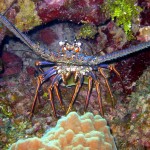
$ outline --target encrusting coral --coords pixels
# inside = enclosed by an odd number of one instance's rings
[[[79,39],[82,38],[84,39],[89,38],[95,39],[94,38],[97,32],[97,30],[96,26],[95,26],[91,24],[86,24],[82,25],[82,26],[76,36],[78,40]]]
[[[35,26],[37,26],[41,24],[41,21],[38,15],[37,14],[36,7],[33,1],[29,0],[21,0],[23,1],[18,1],[18,5],[20,8],[20,10],[15,19],[16,23],[16,27],[21,30],[27,30],[31,29]]]
[[[8,150],[42,150],[93,150],[116,150],[116,148],[113,137],[110,133],[109,127],[107,125],[106,120],[101,117],[102,116],[96,115],[95,116],[91,113],[86,113],[82,116],[80,116],[75,112],[70,112],[66,117],[62,117],[57,123],[56,127],[49,130],[41,139],[36,137],[27,139],[25,140],[20,140],[12,145],[10,149]]]

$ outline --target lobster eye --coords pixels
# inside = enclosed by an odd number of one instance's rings
[[[75,47],[74,50],[76,53],[80,51],[80,48],[79,47]]]
[[[59,44],[61,46],[65,45],[65,42],[60,41]]]
[[[79,42],[77,44],[79,48],[81,45],[81,43]]]

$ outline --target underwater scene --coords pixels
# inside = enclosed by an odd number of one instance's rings
[[[150,150],[150,0],[0,0],[0,150]]]

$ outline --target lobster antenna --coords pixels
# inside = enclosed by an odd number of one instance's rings
[[[11,22],[6,19],[6,17],[1,14],[0,15],[0,22],[1,22],[12,32],[20,39],[27,45],[32,49],[32,45],[31,41],[27,38],[27,36],[22,33],[20,33],[22,32],[18,30]]]
[[[112,52],[112,53],[101,56],[94,57],[91,61],[90,59],[91,62],[89,63],[92,65],[103,63],[109,61],[115,60],[128,55],[142,50],[148,48],[150,45],[150,41],[142,43],[141,43],[137,45],[133,46],[130,47],[119,51]]]
[[[1,14],[0,15],[0,22],[5,26],[17,37],[23,42],[37,54],[41,56],[43,58],[48,60],[49,58],[49,56],[47,55],[45,55],[45,50],[47,50],[38,43],[35,43],[31,40],[24,34],[18,29],[8,20],[7,19],[6,17]]]

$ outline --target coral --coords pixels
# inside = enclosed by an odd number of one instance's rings
[[[37,26],[41,24],[41,21],[38,15],[37,16],[37,11],[35,9],[35,5],[33,1],[29,0],[20,0],[22,1],[18,1],[18,5],[20,8],[20,10],[15,19],[16,25],[17,28],[21,30],[29,30],[33,28],[35,26]]]
[[[83,1],[75,0],[58,0],[56,1],[46,0],[44,1],[39,1],[37,4],[37,8],[38,14],[44,23],[45,22],[49,22],[53,20],[67,20],[76,23],[80,23],[85,22],[90,23],[99,24],[105,21],[106,18],[104,16],[102,12],[100,7],[103,2],[103,0],[96,1],[90,0],[81,0]]]
[[[105,119],[98,115],[95,116],[91,113],[87,113],[82,116],[80,116],[76,113],[74,112],[69,113],[66,117],[62,117],[57,123],[56,127],[48,131],[47,132],[41,139],[36,137],[24,140],[20,140],[14,144],[10,147],[10,150],[25,150],[32,149],[59,150],[74,150],[85,149],[100,150],[98,149],[105,150],[114,150],[116,149],[114,141],[112,136],[111,135]]]
[[[92,38],[93,39],[94,38],[96,33],[97,33],[97,29],[96,26],[95,26],[91,24],[86,24],[82,25],[82,26],[76,36],[78,38],[76,39],[84,38],[82,39]]]
[[[142,9],[140,9],[142,8],[136,5],[137,0],[123,0],[125,1],[119,0],[107,0],[107,2],[105,4],[105,9],[109,12],[112,19],[113,20],[117,19],[116,20],[116,22],[118,26],[123,26],[123,28],[126,34],[128,34],[130,37],[131,32],[131,28],[133,19],[138,18],[139,15]]]

